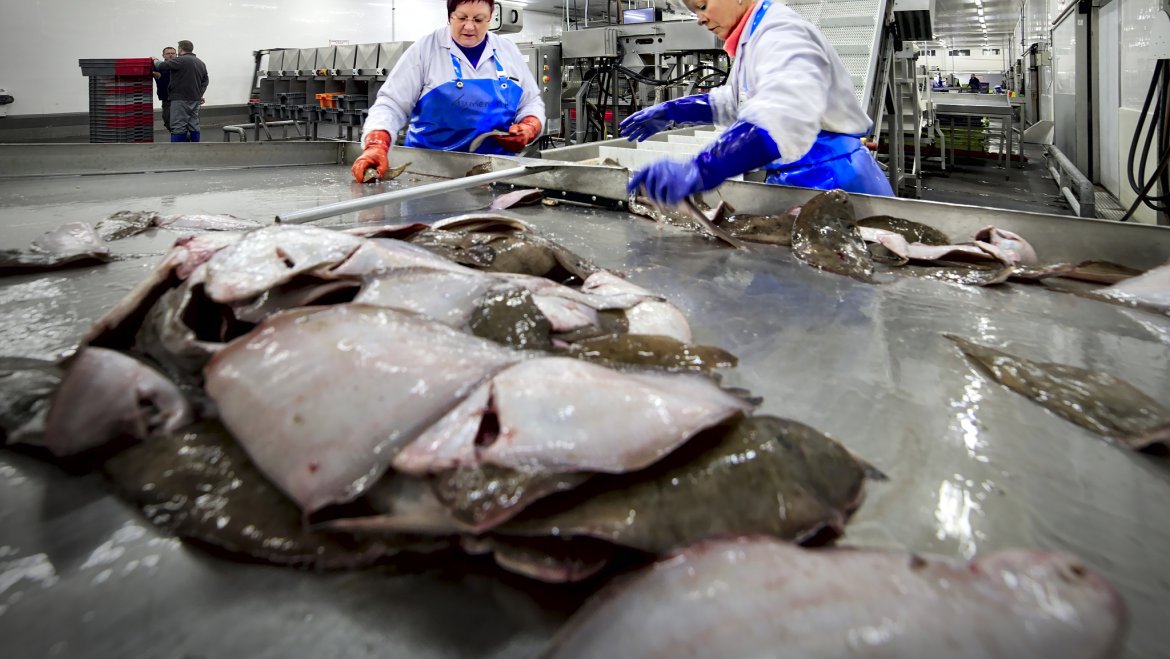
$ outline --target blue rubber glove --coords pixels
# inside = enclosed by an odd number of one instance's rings
[[[628,194],[635,195],[643,188],[645,196],[656,203],[664,205],[675,205],[687,197],[703,190],[703,181],[698,168],[694,161],[677,161],[665,159],[653,163],[633,174],[628,185]]]
[[[734,124],[715,141],[690,162],[660,161],[634,173],[628,185],[628,192],[632,195],[638,193],[639,188],[644,188],[646,196],[658,204],[675,205],[688,196],[717,187],[728,178],[763,167],[780,157],[778,147],[767,131],[751,123],[741,121]]]
[[[620,134],[632,141],[642,141],[667,128],[709,124],[713,123],[713,110],[707,94],[701,94],[668,101],[639,111],[623,120],[620,125]]]

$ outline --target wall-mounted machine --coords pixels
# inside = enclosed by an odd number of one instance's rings
[[[504,34],[517,33],[523,31],[523,5],[511,2],[496,2],[492,19],[488,31]]]

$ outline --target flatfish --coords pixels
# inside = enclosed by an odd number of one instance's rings
[[[766,534],[792,541],[826,540],[842,534],[847,517],[862,503],[867,466],[841,445],[812,428],[798,422],[761,415],[735,420],[711,429],[691,440],[693,444],[646,470],[621,477],[597,477],[576,490],[538,503],[509,523],[497,528],[500,534],[576,536],[592,537],[648,552],[660,554],[707,538],[748,534]]]
[[[1155,443],[1170,440],[1170,410],[1127,382],[1110,374],[1057,363],[1035,362],[952,335],[946,337],[956,343],[968,358],[999,383],[1036,402],[1063,418],[1116,441],[1125,448],[1141,449]]]
[[[239,557],[276,564],[331,569],[357,568],[379,562],[406,549],[441,548],[447,544],[442,540],[397,535],[369,537],[312,530],[305,526],[300,509],[269,482],[221,425],[213,422],[202,422],[166,438],[129,448],[107,461],[102,470],[121,494],[140,507],[149,521],[182,537]]]
[[[1120,650],[1128,615],[1121,596],[1105,579],[1072,555],[1043,551],[1006,551],[979,557],[969,562],[891,551],[852,549],[804,549],[772,538],[750,537],[700,543],[601,591],[574,616],[540,657],[546,659],[643,659],[674,657],[799,657],[813,659],[841,659],[847,657],[946,657],[954,659],[984,659],[988,657],[1060,657],[1064,659],[1106,659]]]
[[[813,267],[867,282],[873,282],[874,264],[856,223],[851,201],[845,191],[833,190],[818,195],[802,206],[801,212],[794,222],[792,234],[792,248],[797,257]]]
[[[113,259],[112,254],[91,225],[76,222],[65,224],[37,238],[25,250],[0,249],[0,276],[39,272],[106,263]]]
[[[928,245],[947,245],[952,244],[951,240],[944,232],[924,224],[917,222],[885,215],[867,217],[857,221],[859,227],[880,229],[900,234],[910,243],[920,243]]]

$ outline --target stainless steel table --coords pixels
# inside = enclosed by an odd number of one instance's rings
[[[956,94],[934,94],[931,100],[936,114],[940,114],[971,117],[995,117],[1007,122],[1005,139],[1006,147],[1007,168],[1011,167],[1014,136],[1014,109],[1006,95],[992,94]]]
[[[900,548],[960,557],[1011,547],[1042,547],[1074,552],[1107,576],[1124,593],[1133,618],[1126,658],[1165,656],[1165,613],[1170,607],[1170,506],[1170,460],[1124,452],[978,375],[942,334],[949,331],[1008,348],[1024,356],[1113,371],[1154,396],[1170,391],[1170,319],[1024,285],[980,290],[909,278],[874,286],[814,271],[782,248],[755,245],[743,253],[688,232],[611,210],[562,205],[515,210],[539,231],[675,302],[691,318],[697,341],[725,347],[741,359],[725,381],[765,397],[761,411],[795,418],[828,432],[888,473],[889,483],[874,483],[842,542],[858,546]],[[534,654],[583,597],[579,590],[534,584],[475,563],[451,563],[403,576],[380,571],[322,574],[231,562],[162,535],[93,477],[72,475],[18,453],[0,451],[0,632],[6,657],[154,657],[522,657]],[[105,145],[0,148],[0,173],[121,171],[125,174],[0,179],[0,238],[5,246],[21,244],[64,221],[96,221],[117,210],[153,209],[171,213],[228,213],[255,219],[463,173],[474,164],[515,165],[505,159],[394,149],[391,164],[414,163],[400,180],[375,186],[353,186],[346,163],[357,151],[307,143],[279,145],[203,143],[102,150]],[[85,327],[143,277],[176,235],[163,231],[112,244],[126,259],[103,267],[0,280],[0,354],[47,357],[71,347]],[[1026,235],[1045,259],[1108,258],[1147,268],[1170,259],[1170,229],[858,195],[854,202],[863,214],[894,214],[929,223],[961,239],[988,223]],[[433,219],[486,206],[494,191],[483,189],[327,220],[324,224]],[[627,174],[615,168],[596,167],[538,175],[522,182],[582,195],[620,199]],[[786,208],[816,194],[807,190],[738,182],[721,187],[720,194],[746,212]]]

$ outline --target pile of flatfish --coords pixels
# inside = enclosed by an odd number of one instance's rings
[[[940,230],[914,221],[888,216],[857,218],[849,195],[839,189],[818,194],[805,204],[774,215],[737,214],[724,202],[712,208],[696,197],[687,200],[677,208],[661,208],[642,198],[631,199],[629,210],[634,214],[679,227],[692,227],[733,247],[742,248],[744,241],[791,247],[795,256],[812,267],[870,283],[882,283],[881,273],[914,276],[963,285],[984,286],[1003,284],[1009,281],[1032,282],[1053,279],[1115,285],[1097,290],[1080,287],[1071,291],[1106,301],[1167,313],[1170,307],[1166,294],[1170,265],[1152,272],[1144,281],[1120,284],[1143,273],[1122,265],[1099,261],[1042,264],[1034,248],[1019,234],[993,226],[984,227],[967,242],[957,243]]]
[[[802,547],[834,542],[863,500],[867,480],[885,477],[838,442],[800,422],[752,413],[759,401],[721,385],[718,369],[734,367],[737,359],[718,347],[695,345],[687,318],[669,301],[593,264],[509,217],[481,213],[438,222],[337,231],[302,225],[190,234],[179,239],[147,278],[90,329],[76,353],[61,365],[16,359],[0,363],[22,395],[0,397],[0,422],[8,437],[74,466],[94,466],[153,523],[212,551],[243,559],[322,569],[428,565],[433,557],[488,556],[504,570],[552,583],[594,580],[628,569],[580,610],[545,651],[547,657],[801,656],[1108,657],[1119,646],[1126,625],[1126,608],[1111,586],[1074,557],[1047,552],[1005,552],[962,563],[898,552]],[[831,253],[821,231],[792,222],[789,241],[854,273],[865,272],[867,248]],[[773,221],[737,219],[728,226],[769,228]],[[858,231],[843,218],[833,227]]]
[[[669,301],[591,263],[507,216],[481,214],[422,224],[338,230],[288,225],[187,235],[179,239],[149,276],[93,326],[59,375],[44,367],[42,378],[58,377],[40,433],[28,431],[35,419],[12,419],[10,439],[39,443],[59,458],[97,464],[116,490],[138,505],[151,521],[197,543],[248,559],[321,568],[358,567],[440,550],[490,555],[507,570],[550,582],[583,580],[615,563],[643,562],[709,537],[758,534],[816,544],[835,539],[863,500],[865,480],[879,474],[836,441],[799,422],[752,414],[758,400],[721,386],[717,369],[735,366],[735,357],[716,347],[695,345],[687,318]],[[47,407],[27,400],[10,415],[30,417]]]

